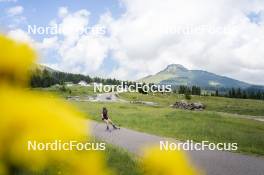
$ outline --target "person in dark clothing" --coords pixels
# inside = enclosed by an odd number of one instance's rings
[[[108,109],[107,111],[106,107],[103,107],[101,115],[102,120],[106,123],[107,127],[106,130],[109,130],[109,124],[111,124],[112,125],[114,129],[121,129],[117,127],[116,126],[111,120],[108,114]]]

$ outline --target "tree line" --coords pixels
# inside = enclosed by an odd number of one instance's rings
[[[263,90],[251,89],[232,88],[230,89],[229,89],[227,93],[223,94],[220,94],[218,90],[216,90],[214,94],[211,95],[215,96],[219,96],[233,98],[250,99],[255,99],[264,100],[264,92]]]
[[[49,87],[53,85],[58,84],[62,85],[66,82],[71,82],[75,84],[79,83],[80,81],[84,81],[88,83],[92,83],[93,82],[105,84],[110,85],[117,85],[121,84],[122,81],[116,79],[106,78],[108,79],[97,77],[91,77],[88,75],[77,74],[61,72],[56,71],[52,72],[45,69],[42,71],[38,69],[36,70],[35,70],[31,77],[30,82],[31,87],[35,88],[36,87]],[[231,89],[226,89],[224,90],[220,89],[216,89],[215,92],[211,92],[210,95],[213,96],[218,96],[231,98],[254,99],[260,99],[264,100],[264,88],[262,91],[258,88],[240,89],[242,88],[229,88]],[[176,93],[181,94],[185,94],[186,99],[190,99],[192,94],[193,95],[203,95],[201,87],[197,86],[184,86],[182,85],[175,88],[174,88],[173,92]],[[128,85],[135,84],[135,82],[127,82]],[[148,94],[142,90],[141,89],[140,93],[144,94]]]
[[[208,93],[212,96],[226,97],[231,98],[252,99],[264,100],[264,90],[262,90],[259,88],[249,88],[245,89],[237,88],[231,88],[229,89],[224,89],[226,90],[221,89],[221,91],[218,89],[217,88],[214,92]],[[177,88],[175,88],[174,93],[183,94],[184,94],[186,99],[191,99],[190,95],[209,95],[208,94],[203,94],[202,94],[201,89],[201,87],[195,86],[187,87],[189,86],[180,86]]]
[[[183,94],[185,95],[185,99],[189,100],[191,99],[191,95],[201,95],[201,88],[197,86],[191,86],[191,87],[180,85],[182,86],[180,86],[173,91],[174,93]]]
[[[96,77],[93,78],[87,75],[78,74],[59,72],[51,72],[45,69],[42,71],[38,69],[36,70],[35,70],[31,76],[30,83],[31,87],[35,88],[36,87],[49,87],[56,84],[60,84],[62,85],[66,82],[71,82],[75,84],[79,83],[80,81],[84,81],[88,83],[94,82],[99,83],[113,85],[117,85],[121,83],[121,81],[119,80],[107,78],[107,79]]]
[[[201,88],[197,86],[192,86],[190,87],[181,85],[180,87],[179,85],[178,93],[180,94],[184,94],[189,93],[191,95],[201,95]],[[177,88],[176,90],[173,92],[177,92]]]

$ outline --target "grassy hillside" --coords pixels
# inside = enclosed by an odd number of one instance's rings
[[[123,149],[109,144],[107,144],[105,153],[106,155],[106,159],[108,167],[110,167],[114,174],[123,175],[139,175],[143,174],[143,172],[139,164],[140,163],[135,156]]]
[[[138,82],[142,82],[143,84],[143,82],[148,83],[159,83],[164,80],[169,79],[174,77],[174,75],[167,73],[163,73],[165,74],[158,74],[154,76],[151,75],[143,78],[139,80],[138,81]]]
[[[264,123],[252,120],[232,117],[228,115],[223,115],[212,112],[198,112],[178,110],[165,107],[155,107],[132,104],[120,103],[102,103],[80,102],[73,102],[77,107],[85,113],[90,114],[88,116],[92,119],[101,122],[100,113],[103,106],[106,106],[109,110],[111,118],[121,126],[133,129],[140,131],[181,140],[193,140],[198,142],[206,140],[217,143],[222,142],[228,142],[226,143],[234,142],[239,144],[239,152],[243,152],[264,155]]]
[[[264,101],[253,100],[231,99],[227,98],[203,96],[193,96],[192,101],[201,101],[207,105],[207,110],[198,112],[173,109],[168,106],[178,100],[184,99],[181,95],[177,95],[173,94],[167,95],[158,94],[154,95],[144,95],[136,93],[123,93],[119,96],[128,100],[138,100],[159,102],[160,106],[155,107],[137,104],[123,103],[111,103],[87,102],[69,101],[72,103],[83,112],[86,113],[89,118],[101,122],[100,113],[103,106],[106,106],[109,110],[111,118],[116,122],[122,126],[140,131],[181,140],[193,140],[198,142],[205,140],[218,143],[221,142],[236,142],[239,146],[239,152],[259,154],[260,155],[264,155],[264,123],[252,119],[240,118],[230,113],[236,113],[252,115],[263,115],[264,111]],[[77,87],[79,86],[70,88],[73,94],[83,96],[81,95],[93,94],[90,87]],[[38,89],[38,90],[52,92],[63,97],[64,97],[68,94],[51,88]],[[218,111],[226,112],[224,114],[218,112]]]
[[[206,106],[206,110],[211,111],[223,112],[236,114],[247,115],[260,116],[264,116],[264,101],[262,100],[239,99],[221,97],[203,96],[192,96],[192,100],[190,101],[197,102],[201,102],[205,104]],[[151,101],[156,102],[161,105],[164,106],[168,106],[180,100],[184,100],[184,96],[183,95],[173,94],[163,94],[145,95],[138,93],[123,93],[119,95],[121,96],[121,97],[130,101]]]
[[[38,91],[51,93],[58,96],[62,97],[73,96],[83,96],[92,95],[94,94],[94,90],[92,86],[83,86],[76,85],[68,87],[66,85],[64,90],[62,87],[63,86],[53,86],[46,88],[33,88],[32,90]]]

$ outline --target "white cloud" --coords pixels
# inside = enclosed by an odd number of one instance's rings
[[[54,53],[58,54],[58,63],[47,64],[51,66],[64,71],[78,73],[93,74],[98,71],[103,62],[103,60],[107,57],[109,49],[108,38],[100,37],[102,38],[96,38],[89,33],[93,31],[89,31],[85,34],[81,34],[82,30],[88,27],[89,21],[89,17],[90,13],[86,10],[81,10],[71,13],[70,14],[66,8],[60,8],[58,12],[59,18],[51,20],[50,25],[58,24],[63,30],[62,35],[43,38],[41,41],[35,41],[24,31],[20,29],[16,29],[12,30],[8,33],[9,36],[20,42],[24,42],[28,43],[39,52],[40,60],[45,60],[45,58],[49,59],[50,53]]]
[[[17,0],[0,0],[0,2],[17,2]]]
[[[108,75],[117,78],[134,80],[149,74],[153,74],[164,68],[169,64],[175,63],[182,64],[192,69],[201,69],[228,76],[249,82],[260,84],[264,84],[264,80],[262,77],[264,73],[264,20],[263,16],[264,12],[264,0],[221,0],[217,1],[205,0],[198,1],[196,0],[135,0],[131,1],[127,0],[121,0],[122,5],[125,9],[125,12],[117,18],[113,18],[109,12],[102,14],[98,23],[107,27],[107,35],[100,37],[92,37],[88,35],[79,34],[81,30],[89,26],[90,11],[84,10],[80,10],[75,12],[71,12],[65,7],[58,8],[58,19],[52,20],[51,25],[57,23],[63,26],[66,30],[62,36],[43,39],[37,46],[43,50],[48,49],[56,50],[60,56],[60,60],[52,66],[64,71],[90,74],[94,75],[99,72],[105,59],[111,57],[119,65]],[[247,15],[253,12],[261,15],[257,23],[252,22]]]
[[[242,80],[254,83],[260,83],[264,84],[264,79],[256,80],[255,78],[260,74],[264,75],[264,52],[262,48],[264,47],[264,21],[260,21],[259,24],[252,23],[246,14],[253,12],[264,12],[264,1],[258,0],[237,0],[233,1],[223,0],[218,1],[204,0],[200,1],[194,0],[187,0],[183,1],[177,0],[148,0],[144,1],[138,0],[131,1],[127,0],[123,0],[122,2],[127,11],[119,18],[113,19],[109,13],[102,15],[101,22],[106,25],[110,34],[111,52],[120,66],[115,70],[113,74],[121,78],[136,79],[146,75],[155,73],[164,68],[167,64],[176,63],[182,64],[190,68],[207,70],[216,73],[233,77]],[[192,29],[192,33],[186,35],[181,31],[177,33],[177,29],[183,28]],[[207,29],[201,31],[201,28],[207,26]]]
[[[16,6],[12,7],[8,9],[6,10],[8,11],[6,11],[8,15],[13,16],[19,15],[23,13],[24,9],[22,6]]]
[[[66,16],[68,13],[68,8],[66,7],[60,7],[58,11],[58,16],[62,18]]]
[[[45,38],[41,41],[43,42],[37,43],[36,42],[36,46],[39,50],[50,49],[58,49],[59,45],[58,37],[56,36],[53,37]]]
[[[32,46],[34,42],[32,38],[24,31],[20,29],[16,29],[9,31],[7,35],[11,38],[19,42],[21,42],[29,44]]]
[[[54,64],[50,64],[51,66],[64,71],[77,73],[92,74],[96,72],[102,64],[103,60],[107,57],[107,53],[109,50],[107,40],[107,38],[96,38],[91,35],[89,30],[87,33],[82,33],[84,29],[89,28],[89,20],[90,12],[84,9],[71,13],[70,13],[66,7],[61,7],[58,11],[58,16],[59,18],[51,20],[50,23],[51,26],[55,25],[55,24],[61,27],[63,31],[62,35],[56,38],[50,38],[45,40],[38,44],[39,48],[43,49],[49,47],[57,51],[59,58],[58,63]]]
[[[6,9],[5,11],[7,15],[2,18],[5,18],[9,21],[7,27],[11,30],[13,30],[19,27],[21,23],[22,24],[25,24],[27,20],[27,19],[24,15],[23,17],[24,8],[23,6],[17,5],[18,6],[14,6]]]
[[[75,46],[71,47],[67,49],[62,52],[61,53],[63,63],[68,69],[73,70],[75,71],[73,72],[79,71],[83,73],[92,73],[98,70],[102,63],[104,58],[107,56],[108,46],[106,39],[101,38],[101,39],[97,38],[93,38],[89,36],[82,36],[78,41]],[[78,70],[75,70],[77,66],[78,68],[79,66]]]
[[[36,41],[28,35],[28,33],[21,29],[16,29],[9,31],[7,34],[7,36],[19,42],[28,44],[29,46],[38,51],[39,60],[43,60],[46,56],[48,56],[51,51],[57,51],[58,47],[59,47],[58,38],[57,36],[53,37],[45,38],[43,38],[43,40],[38,42]]]
[[[86,28],[89,22],[89,17],[90,13],[86,10],[80,10],[74,13],[70,13],[64,17],[59,25],[61,26],[63,30],[63,34],[65,38],[68,42],[73,42],[77,40],[80,35],[81,31],[85,28]]]

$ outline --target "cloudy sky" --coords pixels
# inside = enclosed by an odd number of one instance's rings
[[[264,0],[220,0],[216,1],[208,0],[101,0],[61,0],[57,1],[11,0],[0,0],[0,31],[21,42],[26,42],[39,51],[39,62],[53,68],[68,72],[88,74],[94,76],[113,77],[123,79],[135,80],[144,76],[158,72],[169,64],[181,64],[190,69],[200,69],[227,76],[255,84],[264,84]],[[57,26],[61,27],[63,32],[53,33],[49,29]],[[34,27],[40,31],[45,27],[45,33],[29,31],[29,26]]]

